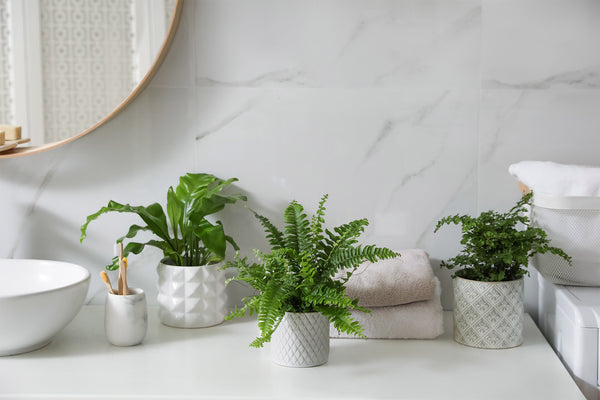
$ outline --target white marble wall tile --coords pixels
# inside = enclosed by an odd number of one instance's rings
[[[508,172],[509,165],[524,160],[545,160],[571,164],[600,165],[600,156],[598,150],[600,146],[600,112],[600,91],[580,91],[491,90],[483,92],[481,109],[480,132],[478,193],[479,209],[483,211],[488,209],[507,210],[517,201],[520,195],[517,186],[517,182]],[[537,284],[534,278],[526,281],[526,304],[530,312],[535,315],[537,307]]]
[[[241,2],[232,0],[197,0],[195,4],[196,80],[198,86],[237,87],[382,87],[441,88],[479,88],[479,77],[481,28],[481,0],[295,0],[282,2],[277,0],[257,0]]]
[[[198,114],[206,117],[199,120],[196,144],[198,167],[224,177],[240,177],[239,187],[250,196],[249,205],[281,222],[281,214],[286,204],[295,198],[313,212],[322,193],[329,193],[328,224],[335,225],[366,216],[371,223],[364,240],[398,249],[417,247],[428,249],[433,257],[448,256],[445,243],[431,247],[433,226],[440,217],[450,212],[466,212],[474,209],[474,187],[477,143],[476,139],[478,92],[333,89],[246,89],[200,88],[197,94]],[[231,221],[233,230],[241,233],[240,244],[246,249],[266,245],[260,226],[248,214],[237,221]]]
[[[483,88],[543,89],[600,89],[600,22],[600,3],[595,0],[483,0]]]
[[[173,41],[163,64],[151,82],[152,87],[187,88],[193,87],[195,75],[195,69],[194,36],[195,28],[194,15],[191,11],[194,7],[194,1],[184,1],[183,11],[177,29],[176,36]]]

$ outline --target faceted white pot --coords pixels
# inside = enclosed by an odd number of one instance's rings
[[[273,334],[271,340],[271,355],[272,361],[280,365],[290,367],[311,367],[323,364],[328,361],[329,349],[329,322],[327,318],[320,313],[315,312],[309,313],[286,313],[282,321]]]
[[[457,277],[453,279],[454,293],[454,339],[459,343],[472,347],[492,349],[498,349],[515,347],[521,345],[523,340],[524,294],[524,282],[522,278],[514,281],[498,282],[485,282],[469,280]]]
[[[165,260],[161,260],[157,268],[158,276],[158,290],[159,318],[162,323],[169,326],[181,328],[197,328],[213,326],[222,323],[227,313],[226,306],[227,299],[225,289],[225,272],[220,269],[224,263],[213,264],[202,266],[177,266],[165,264]]]

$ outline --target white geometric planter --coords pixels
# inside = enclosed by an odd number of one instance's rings
[[[271,341],[271,355],[272,361],[280,365],[290,367],[311,367],[323,364],[328,361],[329,349],[329,322],[327,318],[320,313],[316,312],[309,313],[286,313],[282,321],[272,336]]]
[[[220,270],[223,263],[213,264],[202,266],[177,266],[165,264],[163,259],[157,267],[158,277],[158,290],[159,318],[162,323],[169,326],[181,328],[197,328],[213,326],[222,323],[227,313],[226,306],[227,299],[225,289],[225,272]]]
[[[504,282],[480,282],[457,277],[453,279],[454,293],[454,339],[459,343],[473,347],[492,349],[498,349],[515,347],[522,344],[523,320],[524,311],[523,300],[523,279]]]

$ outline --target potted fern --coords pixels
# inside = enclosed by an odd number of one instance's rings
[[[531,227],[527,209],[531,205],[532,193],[524,195],[507,213],[499,213],[492,211],[483,212],[477,218],[466,215],[447,216],[441,219],[435,227],[435,233],[444,225],[451,224],[462,225],[462,237],[461,244],[465,247],[458,255],[446,261],[442,261],[441,266],[449,269],[460,268],[453,276],[454,302],[454,337],[457,342],[473,347],[486,348],[507,348],[519,346],[522,342],[524,284],[522,279],[527,273],[528,259],[536,254],[550,253],[557,255],[570,263],[571,259],[563,250],[551,246],[546,233],[540,228]]]
[[[239,249],[233,239],[225,234],[223,226],[219,221],[211,222],[207,217],[221,210],[228,204],[234,203],[239,200],[245,201],[246,197],[240,194],[228,195],[221,193],[223,189],[238,179],[222,180],[212,175],[200,173],[195,174],[189,173],[179,178],[179,184],[174,190],[171,186],[167,192],[166,214],[160,204],[156,203],[146,206],[133,206],[112,201],[95,213],[89,216],[81,228],[81,242],[85,239],[88,225],[102,214],[112,212],[137,214],[146,225],[132,225],[126,235],[117,239],[117,243],[134,238],[139,232],[148,231],[158,237],[143,243],[129,241],[124,249],[124,255],[139,254],[147,245],[159,248],[164,254],[157,268],[158,276],[158,288],[159,318],[163,324],[175,327],[192,328],[211,326],[223,322],[226,313],[225,275],[221,269],[225,256],[228,241],[237,251]],[[106,268],[111,270],[118,269],[118,256]]]
[[[264,227],[272,250],[266,255],[255,249],[257,263],[248,263],[246,258],[237,257],[236,262],[228,264],[238,268],[238,276],[231,279],[245,282],[258,291],[257,295],[243,299],[244,305],[230,314],[228,319],[249,314],[257,314],[260,335],[250,345],[254,347],[261,347],[267,342],[272,341],[272,360],[277,364],[293,367],[309,367],[323,364],[328,360],[329,348],[329,324],[344,332],[360,336],[363,328],[351,318],[350,309],[356,309],[369,312],[358,305],[358,299],[351,299],[346,295],[344,285],[361,262],[395,257],[399,255],[388,248],[357,245],[357,239],[368,224],[367,219],[359,219],[337,227],[331,231],[323,228],[326,201],[328,196],[324,194],[314,215],[309,221],[302,205],[295,201],[291,202],[284,212],[285,228],[281,231],[265,217],[255,213],[256,217]],[[333,279],[338,271],[346,271],[345,277],[340,280]]]

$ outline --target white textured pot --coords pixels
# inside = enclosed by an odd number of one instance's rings
[[[226,307],[225,272],[221,270],[222,263],[199,266],[177,266],[165,264],[165,260],[161,260],[157,268],[158,276],[158,290],[159,318],[162,323],[169,326],[181,328],[197,328],[213,326],[222,323],[227,313]]]
[[[272,336],[271,341],[271,355],[272,361],[278,364],[289,367],[311,367],[323,364],[328,361],[329,349],[329,322],[327,318],[318,312],[313,312],[309,313],[286,313],[282,321]]]
[[[523,322],[524,308],[523,301],[524,283],[523,279],[503,282],[485,282],[469,280],[457,277],[453,279],[454,293],[454,339],[459,343],[473,347],[493,349],[511,348],[521,345],[523,340]]]

